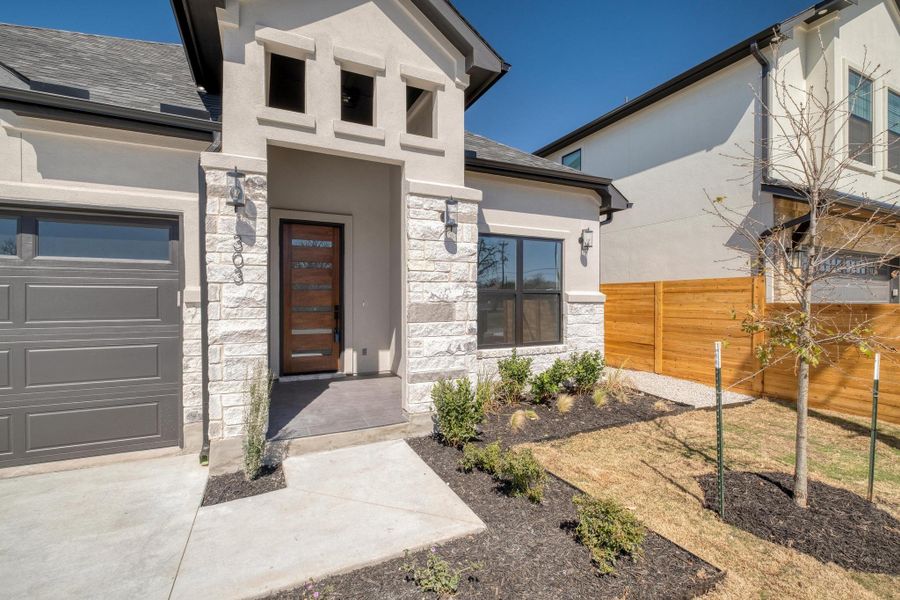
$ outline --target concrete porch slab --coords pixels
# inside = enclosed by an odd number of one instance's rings
[[[288,458],[284,463],[287,487],[276,492],[199,509],[171,598],[248,598],[299,585],[311,578],[317,579],[400,556],[405,549],[415,550],[482,530],[485,525],[403,441],[392,441]]]
[[[168,598],[190,532],[193,519],[202,499],[207,473],[199,464],[196,454],[97,466],[69,471],[26,476],[0,481],[0,579],[3,583],[0,597],[37,599],[80,598]]]

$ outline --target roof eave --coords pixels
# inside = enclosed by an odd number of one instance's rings
[[[0,108],[11,110],[18,115],[77,123],[202,141],[212,141],[215,132],[221,131],[221,123],[213,121],[98,103],[87,100],[22,89],[0,87]]]

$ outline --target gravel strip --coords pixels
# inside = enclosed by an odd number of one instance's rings
[[[630,370],[622,370],[630,378],[637,389],[647,394],[653,395],[664,399],[698,408],[715,406],[715,388],[699,383],[660,374]],[[723,404],[730,404],[753,401],[757,398],[753,396],[729,391],[725,391],[723,395]]]

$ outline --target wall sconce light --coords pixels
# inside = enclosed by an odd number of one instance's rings
[[[445,230],[449,239],[455,239],[455,235],[458,227],[458,202],[452,198],[451,198],[446,201],[444,215]]]
[[[589,228],[584,228],[581,233],[581,237],[579,238],[579,242],[581,246],[582,252],[586,253],[593,245],[593,231]]]
[[[805,246],[798,246],[791,247],[790,254],[790,258],[791,266],[794,270],[798,270],[804,267],[807,260],[808,248]]]
[[[227,172],[227,181],[229,198],[226,204],[234,207],[236,213],[246,206],[244,187],[245,174],[237,170],[235,166],[234,170]]]

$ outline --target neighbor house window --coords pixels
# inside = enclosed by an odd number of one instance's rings
[[[561,336],[562,241],[494,235],[480,235],[478,252],[478,347],[506,347],[560,343]]]
[[[900,174],[900,94],[893,91],[888,91],[888,130],[887,134],[888,152],[888,170],[894,173]]]
[[[872,165],[873,161],[872,145],[873,141],[873,104],[872,81],[858,73],[851,70],[849,74],[849,149],[850,157],[859,162]]]
[[[268,102],[269,107],[298,112],[305,112],[305,61],[276,54],[269,54]]]
[[[434,92],[413,86],[407,84],[406,91],[406,127],[407,133],[427,137],[435,137],[434,124]]]
[[[374,125],[374,77],[342,70],[341,75],[341,120],[366,125]]]
[[[581,148],[575,151],[565,155],[562,158],[562,165],[575,169],[580,170],[582,169],[582,153]]]

